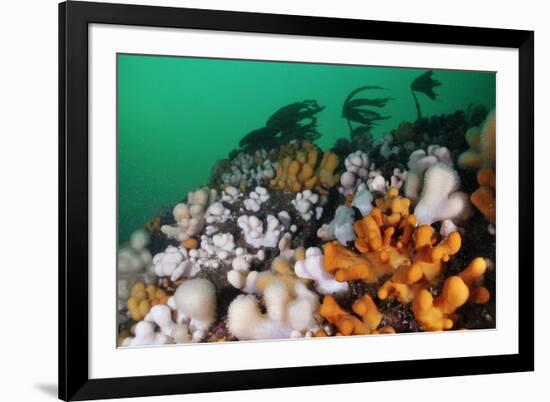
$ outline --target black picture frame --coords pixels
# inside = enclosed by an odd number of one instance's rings
[[[389,380],[528,371],[534,370],[534,104],[534,32],[528,31],[329,18],[130,5],[70,1],[59,4],[59,399],[78,400],[175,394]],[[517,354],[353,364],[307,367],[99,379],[89,379],[88,316],[82,312],[88,312],[88,174],[88,27],[90,23],[198,29],[207,30],[347,38],[513,48],[519,50],[519,150],[519,259],[517,263],[519,274],[519,342]]]

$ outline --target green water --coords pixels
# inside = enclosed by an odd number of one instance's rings
[[[373,133],[377,136],[394,128],[402,121],[415,121],[416,111],[410,90],[410,83],[425,70],[377,67],[287,63],[128,55],[118,55],[118,200],[119,242],[127,240],[131,231],[141,227],[162,205],[172,205],[185,198],[188,191],[208,182],[212,165],[238,146],[239,140],[250,131],[264,126],[267,120],[277,109],[292,102],[314,99],[326,108],[318,115],[318,129],[322,136],[316,143],[323,149],[330,148],[339,137],[349,137],[348,122],[341,117],[342,103],[349,93],[357,87],[375,85],[387,88],[381,95],[394,98],[384,109],[383,114],[392,116],[374,128]],[[443,84],[435,89],[439,96],[438,101],[432,101],[422,94],[418,96],[424,117],[465,109],[470,103],[480,103],[490,108],[495,108],[496,81],[494,73],[435,70],[434,77]]]

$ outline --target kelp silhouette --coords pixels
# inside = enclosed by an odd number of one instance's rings
[[[292,103],[277,110],[266,122],[266,126],[252,131],[242,138],[239,144],[243,151],[248,152],[252,152],[262,148],[271,148],[295,140],[306,140],[314,141],[322,135],[317,130],[317,119],[316,114],[323,110],[325,106],[319,106],[316,100],[303,100],[305,101]]]
[[[418,76],[411,84],[411,93],[412,93],[417,111],[417,119],[421,119],[422,117],[420,105],[416,95],[416,91],[422,93],[429,97],[432,101],[436,100],[438,95],[434,92],[434,88],[442,85],[441,82],[432,78],[434,71],[430,70]]]
[[[368,131],[379,121],[389,119],[391,116],[383,116],[371,108],[377,108],[381,109],[385,107],[388,101],[392,100],[394,98],[361,98],[353,99],[357,94],[363,91],[374,90],[384,90],[384,88],[377,86],[363,86],[352,91],[347,97],[344,102],[342,110],[342,117],[347,120],[350,131],[350,136],[355,132],[351,122],[359,123],[363,127],[362,131]]]

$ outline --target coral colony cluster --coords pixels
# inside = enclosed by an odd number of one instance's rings
[[[435,100],[434,88],[441,84],[429,72],[417,78],[411,87],[418,114],[416,122],[403,122],[395,129],[375,139],[370,132],[377,121],[388,118],[380,113],[392,98],[357,98],[358,94],[383,90],[373,86],[358,88],[345,100],[342,115],[349,123],[350,137],[339,139],[331,150],[322,150],[314,143],[319,137],[315,116],[324,109],[314,101],[297,102],[282,108],[267,121],[266,126],[247,134],[227,159],[216,162],[209,184],[188,193],[186,200],[154,216],[118,250],[118,343],[122,346],[354,335],[488,328],[495,327],[495,113],[477,104],[453,114],[425,118],[420,114],[419,93]]]

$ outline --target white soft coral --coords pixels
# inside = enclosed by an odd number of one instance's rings
[[[197,274],[199,267],[188,259],[188,253],[184,248],[180,247],[168,246],[164,252],[156,254],[153,260],[153,269],[155,274],[159,277],[169,277],[173,281],[177,280],[182,277],[191,277]]]
[[[222,191],[221,201],[225,202],[229,204],[233,204],[243,196],[243,195],[236,187],[232,186],[228,186]]]
[[[240,289],[247,293],[253,292],[256,286],[254,286],[257,275],[257,271],[250,272],[251,264],[255,261],[261,262],[265,260],[265,252],[261,249],[255,254],[250,254],[243,248],[237,248],[235,251],[235,257],[231,263],[232,269],[227,272],[227,280],[235,288]]]
[[[130,240],[128,246],[121,248],[117,254],[118,261],[117,265],[119,274],[136,274],[145,272],[152,262],[152,257],[149,251],[146,247],[149,242],[149,235],[143,230],[137,230],[131,234]]]
[[[286,286],[278,281],[274,281],[265,289],[263,298],[266,309],[266,314],[261,313],[257,298],[252,295],[241,295],[234,299],[228,308],[228,328],[232,334],[240,340],[276,339],[294,337],[310,336],[319,328],[314,317],[319,305],[318,296],[309,290],[303,283],[297,282],[294,287],[294,295],[290,294]]]
[[[179,286],[174,297],[170,297],[167,304],[158,304],[152,307],[143,320],[137,323],[134,337],[128,337],[122,341],[122,346],[133,346],[156,345],[178,343],[199,342],[204,338],[206,331],[211,325],[215,318],[215,291],[212,284],[208,281],[203,279],[185,281],[186,287]],[[177,320],[172,319],[177,315]]]
[[[206,332],[213,323],[216,317],[216,290],[213,284],[206,279],[192,279],[182,283],[176,290],[172,299],[170,299],[168,304],[172,306],[174,310],[177,310],[178,316],[176,321],[178,324],[185,323],[188,327],[193,339],[195,340],[203,338]]]
[[[135,346],[158,345],[168,344],[173,343],[171,338],[160,331],[156,331],[155,324],[151,322],[145,321],[141,321],[136,324],[135,329],[135,336],[125,338],[122,342],[122,346]]]
[[[260,211],[261,205],[269,200],[270,196],[268,191],[265,187],[257,186],[254,191],[249,193],[249,198],[245,199],[243,204],[246,210],[256,212]]]
[[[451,167],[443,163],[436,163],[425,172],[422,192],[414,211],[417,221],[419,225],[428,224],[445,220],[451,220],[455,222],[459,222],[469,217],[471,213],[471,207],[468,195],[462,192],[458,191],[460,187],[460,180],[457,172]]]
[[[320,201],[319,195],[315,193],[308,189],[298,193],[292,203],[304,221],[310,221],[314,215],[319,220],[323,212],[323,208],[317,205]]]
[[[230,264],[234,256],[235,246],[233,235],[229,233],[219,233],[211,237],[211,238],[206,235],[201,236],[201,249],[190,251],[190,256],[197,261],[199,265],[217,268],[219,267],[221,263]]]
[[[416,200],[418,198],[422,188],[425,174],[429,168],[436,164],[442,164],[452,168],[453,164],[452,158],[448,148],[437,145],[430,145],[426,151],[422,149],[417,149],[410,154],[408,162],[409,171],[405,179],[404,192],[406,197],[412,200]]]
[[[251,216],[243,215],[238,218],[237,222],[244,235],[246,243],[255,248],[266,247],[272,248],[277,246],[279,238],[284,228],[276,217],[272,215],[268,215],[266,219],[266,224],[265,231],[263,222],[255,216]]]
[[[207,188],[203,188],[189,193],[187,203],[180,203],[175,206],[172,213],[177,224],[173,225],[163,225],[160,230],[169,237],[180,241],[184,241],[191,237],[199,234],[202,230],[206,222],[205,217],[206,208],[216,200],[216,191]]]
[[[156,279],[152,269],[153,259],[150,252],[146,247],[149,242],[149,235],[143,230],[138,230],[132,233],[128,245],[119,249],[117,253],[117,289],[118,305],[119,309],[125,308],[127,300],[130,296],[131,289],[134,284],[139,281],[150,283]]]
[[[340,177],[340,182],[341,186],[339,190],[343,195],[351,195],[363,188],[365,188],[365,183],[369,173],[369,159],[366,153],[359,150],[348,155],[344,162],[346,170]]]
[[[306,250],[305,259],[296,261],[294,268],[295,274],[300,278],[307,279],[315,281],[317,291],[322,294],[328,294],[344,292],[348,290],[348,282],[339,282],[334,279],[333,275],[324,270],[323,257],[321,249],[316,247],[311,247]]]

